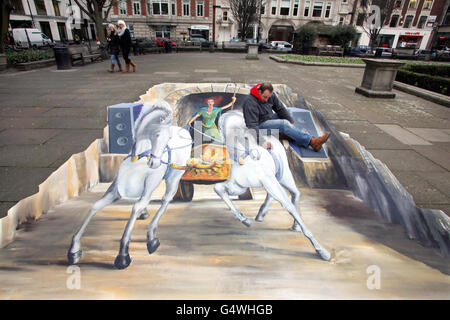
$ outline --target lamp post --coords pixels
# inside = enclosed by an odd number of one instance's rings
[[[216,40],[215,36],[216,22],[216,8],[222,8],[220,7],[222,6],[213,4],[213,43],[215,43],[215,38]],[[215,4],[215,1],[214,2]]]
[[[259,0],[259,6],[258,10],[259,8],[258,17],[258,22],[257,39],[257,43],[259,43],[260,39],[260,29],[261,21],[261,17],[262,1],[264,0]]]

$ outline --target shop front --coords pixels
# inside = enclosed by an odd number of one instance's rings
[[[189,32],[189,36],[196,35],[196,36],[200,35],[203,38],[207,40],[209,40],[209,26],[201,25],[192,25],[189,29],[188,27]]]
[[[400,35],[397,44],[397,48],[406,49],[418,49],[420,48],[423,37],[420,32],[407,32],[405,33]]]

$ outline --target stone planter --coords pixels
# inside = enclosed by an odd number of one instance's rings
[[[20,71],[25,71],[40,68],[54,65],[55,64],[55,60],[54,58],[52,59],[42,60],[30,62],[23,63],[19,63],[14,66]]]
[[[255,43],[249,43],[248,46],[248,50],[247,54],[246,59],[251,60],[258,60],[258,50],[259,44]]]
[[[0,54],[0,71],[6,70],[7,66],[7,59],[5,54]]]
[[[393,84],[399,67],[405,63],[391,60],[362,59],[366,64],[366,65],[361,86],[356,88],[355,92],[359,93],[368,97],[383,98],[395,98],[395,93],[392,92]]]

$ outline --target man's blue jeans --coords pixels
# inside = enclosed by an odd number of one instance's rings
[[[311,140],[311,135],[308,134],[301,131],[295,127],[287,120],[283,119],[279,119],[278,115],[275,113],[271,119],[264,122],[259,125],[259,129],[278,129],[280,133],[283,133],[289,137],[293,139],[301,146],[308,148],[309,144]]]

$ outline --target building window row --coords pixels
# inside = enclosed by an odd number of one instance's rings
[[[169,0],[146,0],[146,10],[148,15],[169,15],[169,7],[170,9],[170,15],[177,15],[176,8],[176,0],[171,0],[169,4]],[[191,16],[190,0],[182,0],[182,16]],[[201,17],[205,16],[204,9],[204,0],[196,0],[196,16]],[[140,15],[142,14],[140,1],[132,1],[132,15]],[[120,15],[127,15],[127,4],[126,0],[119,0],[118,5],[118,10]],[[43,0],[35,0],[38,1],[45,1]]]

